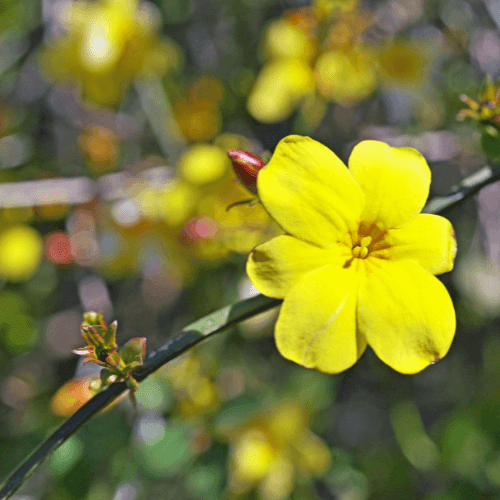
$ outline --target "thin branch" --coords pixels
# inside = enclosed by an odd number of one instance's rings
[[[133,372],[134,377],[137,381],[141,381],[169,361],[177,357],[203,340],[213,335],[224,331],[242,321],[279,305],[282,301],[258,295],[223,308],[189,325],[167,342],[147,355],[143,365]],[[15,470],[4,483],[0,492],[0,500],[8,499],[34,471],[41,462],[87,421],[127,389],[125,382],[119,382],[111,385],[104,391],[98,394],[91,399],[66,421]]]
[[[221,332],[242,321],[279,305],[282,301],[259,295],[223,308],[191,324],[167,342],[151,352],[146,356],[144,364],[133,372],[134,377],[137,381],[141,381],[168,362],[177,357],[203,340],[217,333]],[[20,465],[7,479],[0,490],[0,500],[8,499],[22,484],[43,460],[77,430],[82,425],[127,389],[125,382],[119,382],[113,384],[106,390],[96,395],[65,422]],[[444,214],[459,206],[468,198],[476,194],[484,187],[500,179],[500,168],[493,169],[487,166],[482,169],[475,174],[463,180],[460,185],[447,196],[434,198],[425,206],[423,211],[427,213]]]
[[[446,196],[442,197],[436,197],[429,201],[422,211],[425,213],[430,213],[443,215],[448,213],[459,206],[468,198],[478,193],[480,190],[488,185],[500,180],[500,167],[496,166],[492,167],[486,166],[474,174],[462,180],[460,184]]]

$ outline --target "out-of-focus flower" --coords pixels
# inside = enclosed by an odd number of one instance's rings
[[[273,123],[285,119],[298,107],[304,108],[306,121],[312,124],[319,123],[327,107],[317,105],[318,92],[322,99],[347,105],[353,105],[367,98],[378,86],[376,57],[373,52],[363,45],[358,38],[370,23],[364,14],[349,12],[354,9],[354,2],[319,1],[314,3],[312,8],[294,10],[287,13],[283,18],[273,22],[265,32],[263,44],[263,56],[266,61],[248,97],[247,107],[249,111],[257,120],[267,123]]]
[[[147,4],[138,4],[138,0],[100,0],[95,2],[72,2],[65,15],[66,34],[54,41],[46,48],[42,62],[50,78],[56,81],[69,81],[78,85],[84,98],[103,106],[115,106],[123,96],[128,86],[135,79],[163,75],[170,69],[178,66],[180,56],[177,48],[170,42],[161,41],[157,34],[157,24]]]
[[[95,392],[90,389],[90,383],[93,377],[89,376],[83,378],[70,380],[60,387],[54,396],[53,396],[50,404],[52,412],[57,415],[63,417],[68,417],[74,413],[94,396]]]
[[[316,66],[316,81],[318,89],[325,99],[348,106],[354,105],[370,96],[376,88],[378,84],[376,69],[376,59],[372,50],[355,46],[346,50],[325,52],[318,59]]]
[[[31,277],[38,267],[43,256],[43,243],[40,234],[34,229],[28,226],[22,225],[13,225],[0,231],[0,278],[15,281],[22,281]]]
[[[314,90],[314,83],[313,72],[309,65],[299,60],[286,60],[278,60],[267,63],[261,71],[248,99],[247,106],[251,115],[258,120],[265,123],[271,123],[283,120],[293,112],[302,98]]]
[[[413,85],[421,83],[429,65],[429,51],[422,46],[413,41],[408,41],[398,40],[391,44],[385,45],[379,49],[378,57],[381,79],[387,83],[392,84]]]
[[[206,75],[194,81],[190,86],[187,97],[184,97],[174,104],[174,113],[179,127],[185,138],[190,141],[199,142],[212,140],[220,131],[221,125],[221,115],[219,107],[224,98],[224,89],[220,81],[214,77]]]
[[[209,262],[217,262],[225,258],[232,252],[246,253],[258,243],[265,241],[281,231],[260,204],[253,206],[234,206],[229,210],[230,205],[249,198],[248,192],[236,176],[231,166],[231,161],[227,154],[227,150],[243,146],[248,149],[252,149],[252,144],[243,137],[232,134],[223,134],[216,139],[216,144],[197,144],[188,149],[178,162],[179,176],[166,183],[160,190],[146,187],[138,192],[135,197],[143,214],[160,224],[164,224],[164,228],[160,230],[166,238],[166,246],[171,248],[171,262],[192,274],[196,263]]]
[[[220,429],[221,433],[230,440],[229,482],[228,488],[230,493],[237,496],[242,495],[256,488],[262,500],[279,500],[287,498],[293,490],[296,481],[320,475],[326,470],[330,462],[330,453],[324,442],[308,429],[308,414],[302,406],[291,402],[287,402],[268,412],[264,412],[235,429],[228,430]]]
[[[317,50],[315,38],[302,28],[308,23],[293,24],[284,19],[280,19],[273,22],[265,32],[263,46],[263,55],[267,61],[260,73],[249,96],[247,104],[248,110],[256,119],[265,123],[270,123],[280,121],[289,116],[305,96],[314,91],[314,73],[311,65]],[[304,19],[315,21],[313,17],[304,13]]]
[[[197,186],[208,185],[223,178],[232,165],[225,152],[216,146],[208,144],[200,144],[192,147],[183,155],[179,162],[179,170],[181,177],[190,183]]]
[[[320,18],[327,18],[334,13],[339,11],[344,12],[349,12],[354,10],[358,4],[357,0],[314,0],[312,4],[312,8]]]
[[[45,236],[44,242],[45,252],[46,259],[55,264],[62,265],[71,263],[74,259],[71,248],[71,241],[67,234],[62,232],[53,232]]]
[[[101,126],[94,126],[87,129],[80,135],[78,140],[80,148],[85,156],[90,172],[94,174],[103,174],[108,173],[114,170],[117,164],[120,150],[119,142],[115,134],[110,130]]]
[[[306,367],[329,373],[337,373],[350,367],[357,361],[369,343],[382,361],[401,373],[416,373],[445,356],[455,335],[456,319],[452,301],[444,285],[433,276],[451,271],[457,249],[453,229],[447,218],[420,213],[428,197],[431,174],[425,159],[416,150],[409,148],[396,149],[377,141],[363,141],[355,147],[349,159],[349,169],[325,146],[307,137],[289,136],[279,143],[270,162],[259,174],[257,183],[259,196],[266,209],[287,233],[255,248],[248,258],[247,271],[254,285],[265,295],[284,299],[275,330],[277,347],[283,356]]]
[[[219,399],[212,381],[203,365],[203,359],[195,354],[190,353],[171,363],[165,367],[162,373],[170,382],[177,400],[176,413],[183,418],[191,418],[202,417],[207,414],[212,413],[219,407]]]

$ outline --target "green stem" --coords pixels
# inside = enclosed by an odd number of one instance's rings
[[[167,342],[147,355],[142,366],[133,371],[134,378],[139,382],[171,360],[177,357],[203,340],[223,331],[242,321],[279,305],[282,301],[259,295],[223,308],[189,325]],[[7,499],[16,491],[48,454],[52,452],[70,436],[82,425],[127,389],[125,382],[118,382],[111,385],[104,391],[96,395],[65,422],[20,465],[5,481],[0,492],[0,500]],[[500,168],[485,167],[477,173],[465,179],[449,195],[432,199],[424,208],[423,212],[438,214],[446,213],[459,206],[468,198],[479,192],[482,188],[500,179]]]

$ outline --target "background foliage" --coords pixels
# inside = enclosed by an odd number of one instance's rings
[[[500,74],[500,17],[494,3],[471,0],[389,0],[358,3],[354,0],[282,1],[273,0],[114,2],[94,2],[3,0],[0,4],[0,407],[0,477],[5,477],[32,449],[91,396],[87,381],[99,373],[98,366],[82,363],[71,351],[82,345],[79,329],[83,311],[102,311],[107,321],[118,320],[117,342],[121,345],[133,337],[146,337],[148,350],[160,345],[179,328],[220,307],[255,293],[244,274],[247,251],[278,232],[260,205],[225,207],[250,196],[236,181],[225,150],[244,149],[267,158],[279,139],[291,133],[311,135],[345,159],[359,139],[383,140],[394,146],[413,146],[425,155],[433,172],[431,196],[440,196],[499,156],[496,116],[461,113],[481,126],[457,120],[463,94],[480,101],[496,99],[495,92],[477,97],[485,76]],[[411,378],[392,371],[368,351],[352,369],[333,377],[304,369],[279,357],[272,336],[274,313],[267,313],[201,345],[140,383],[135,411],[127,398],[100,414],[64,443],[21,489],[15,498],[136,500],[150,498],[207,499],[229,498],[298,499],[443,499],[500,498],[500,352],[499,187],[494,183],[449,215],[458,236],[456,270],[442,277],[454,300],[458,318],[457,334],[448,357]]]

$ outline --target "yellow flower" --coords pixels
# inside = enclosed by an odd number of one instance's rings
[[[297,475],[303,479],[322,474],[327,468],[330,462],[330,454],[324,442],[308,429],[308,415],[301,405],[290,402],[286,402],[268,412],[258,415],[235,430],[225,432],[231,440],[231,451],[229,465],[229,491],[235,495],[241,495],[253,489],[258,489],[259,497],[264,500],[281,500],[287,498],[293,490]]]
[[[448,220],[435,215],[420,214],[428,195],[431,175],[425,159],[413,148],[392,148],[378,141],[363,141],[355,147],[349,160],[349,169],[325,146],[307,137],[289,136],[279,143],[269,164],[260,171],[257,183],[260,199],[266,209],[287,233],[255,248],[248,258],[247,272],[254,285],[265,295],[284,299],[275,330],[277,347],[283,356],[304,366],[329,373],[338,373],[351,366],[361,357],[368,343],[381,360],[401,373],[417,373],[446,354],[454,337],[456,322],[454,308],[446,287],[433,276],[452,270],[456,248],[452,227]]]
[[[94,2],[73,2],[69,10],[67,21],[67,34],[56,41],[46,49],[42,62],[50,76],[56,80],[71,81],[80,84],[83,97],[104,106],[114,106],[123,96],[128,85],[133,79],[163,74],[169,69],[178,65],[180,56],[174,46],[160,40],[156,33],[156,27],[151,14],[135,0],[102,0]]]

